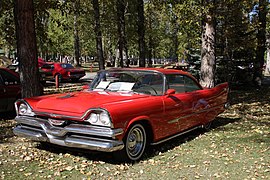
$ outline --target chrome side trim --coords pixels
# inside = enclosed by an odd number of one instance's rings
[[[167,138],[160,140],[161,141],[151,143],[151,145],[157,145],[172,139],[184,134],[185,134],[199,128],[202,128],[202,126],[197,126],[193,128],[192,128],[178,134],[176,134]]]

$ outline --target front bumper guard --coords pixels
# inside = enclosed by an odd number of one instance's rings
[[[67,147],[81,148],[86,149],[99,151],[110,152],[121,150],[124,146],[123,142],[115,139],[115,137],[123,133],[123,129],[113,129],[105,127],[97,127],[89,125],[79,124],[71,124],[64,127],[57,127],[52,125],[46,120],[39,118],[30,117],[26,116],[18,116],[14,119],[17,121],[17,126],[13,129],[14,135],[25,137],[35,141],[48,142],[59,145]]]

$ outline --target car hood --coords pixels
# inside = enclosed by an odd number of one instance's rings
[[[127,101],[131,101],[135,99],[141,98],[148,97],[148,95],[141,95],[130,93],[106,92],[102,91],[98,92],[92,91],[86,91],[63,94],[52,95],[36,97],[37,98],[31,98],[27,100],[34,110],[35,111],[43,112],[47,112],[63,114],[71,113],[75,115],[80,116],[84,114],[88,109],[93,108],[102,108],[109,105],[120,103]]]

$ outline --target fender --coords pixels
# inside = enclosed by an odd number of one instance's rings
[[[139,116],[135,118],[134,118],[127,122],[126,121],[124,135],[125,135],[127,131],[130,127],[130,126],[136,122],[142,121],[143,120],[148,122],[151,126],[152,128],[152,125],[149,117],[147,116]]]

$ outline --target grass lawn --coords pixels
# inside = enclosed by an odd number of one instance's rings
[[[86,150],[83,152],[56,147],[45,144],[41,144],[17,137],[12,134],[12,128],[16,122],[10,118],[2,117],[0,124],[0,175],[1,179],[81,179],[193,179],[245,179],[249,180],[258,179],[270,179],[270,87],[264,87],[260,92],[252,89],[248,90],[236,90],[232,91],[232,107],[222,114],[217,117],[211,130],[207,132],[200,130],[192,132],[157,146],[153,146],[145,155],[141,161],[133,164],[120,164],[114,161],[110,153],[90,152]]]

